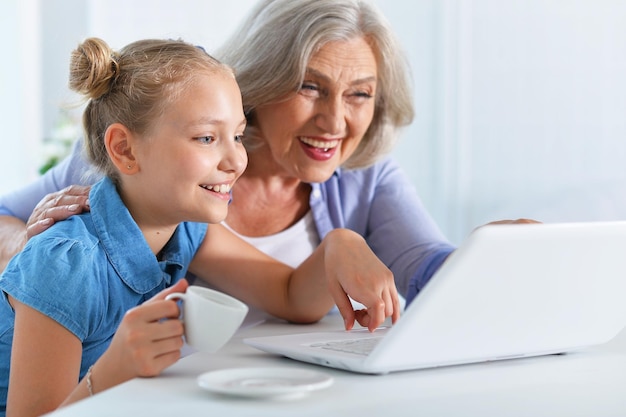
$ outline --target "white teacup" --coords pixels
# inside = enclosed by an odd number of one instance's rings
[[[203,287],[191,285],[187,288],[186,293],[171,293],[165,299],[179,299],[183,301],[182,318],[185,328],[185,337],[187,344],[200,351],[213,352],[217,351],[232,337],[243,321],[248,311],[248,307],[242,302],[233,297],[217,291]]]

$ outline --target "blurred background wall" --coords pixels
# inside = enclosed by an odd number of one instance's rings
[[[488,221],[505,218],[529,217],[548,222],[626,219],[626,2],[619,0],[414,0],[375,0],[396,31],[411,61],[417,118],[411,127],[406,129],[394,153],[442,230],[454,243],[459,243],[472,229]],[[63,106],[76,100],[66,88],[69,53],[86,36],[100,36],[116,49],[136,39],[150,37],[178,37],[202,45],[211,53],[234,30],[255,0],[180,0],[176,2],[156,0],[4,0],[0,5],[0,39],[3,55],[0,71],[0,193],[4,193],[36,178],[39,168],[54,154],[63,152],[58,141],[77,136],[77,110],[68,113]]]

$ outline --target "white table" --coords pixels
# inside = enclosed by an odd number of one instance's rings
[[[305,326],[291,325],[271,320],[253,327],[243,328],[220,352],[212,354],[195,353],[183,358],[157,378],[133,380],[51,414],[56,417],[191,416],[290,416],[423,416],[538,417],[542,416],[583,417],[626,416],[626,330],[608,344],[571,354],[512,360],[379,375],[362,375],[310,365],[263,353],[240,342],[245,337],[341,328],[342,324],[339,315],[330,315],[317,324]],[[226,368],[251,366],[305,368],[326,372],[335,377],[334,385],[295,400],[244,399],[211,394],[197,386],[196,377],[204,372]]]

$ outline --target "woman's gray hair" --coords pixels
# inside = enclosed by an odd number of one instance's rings
[[[235,69],[237,80],[242,93],[244,109],[248,119],[245,142],[248,149],[253,149],[259,140],[254,115],[254,108],[274,102],[298,91],[304,79],[306,68],[313,54],[326,43],[364,37],[371,46],[377,58],[378,74],[375,108],[373,120],[357,150],[342,166],[349,169],[368,167],[391,150],[399,134],[398,130],[412,122],[414,114],[411,81],[408,63],[398,42],[383,14],[369,0],[261,0],[250,13],[248,18],[215,55],[223,62]]]

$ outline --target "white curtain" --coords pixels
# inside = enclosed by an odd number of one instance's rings
[[[0,49],[2,53],[2,64],[0,70],[0,193],[5,193],[37,177],[36,165],[39,155],[39,145],[41,134],[41,95],[40,50],[39,9],[37,0],[3,0],[0,4]]]
[[[626,211],[626,100],[626,2],[615,0],[581,1],[557,0],[444,0],[431,7],[430,15],[435,23],[429,29],[437,51],[416,64],[431,66],[431,75],[417,79],[418,108],[431,107],[426,120],[418,118],[417,123],[433,125],[431,129],[422,128],[420,133],[431,133],[428,137],[409,138],[424,143],[419,149],[427,155],[417,155],[402,147],[400,156],[407,168],[412,164],[407,155],[415,156],[413,166],[428,157],[427,172],[421,172],[415,181],[433,214],[449,237],[457,243],[479,224],[502,218],[532,217],[546,222],[626,219]],[[434,84],[433,95],[426,98],[418,96],[426,83]]]

